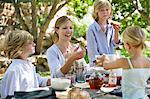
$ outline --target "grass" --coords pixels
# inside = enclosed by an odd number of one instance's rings
[[[37,72],[43,77],[50,77],[50,72],[48,71],[46,72]]]

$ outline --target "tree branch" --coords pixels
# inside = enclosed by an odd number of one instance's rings
[[[120,19],[121,22],[125,20],[130,16],[131,16],[131,15],[136,9],[132,10],[131,10],[128,15],[126,15],[121,21]]]
[[[42,48],[42,44],[43,38],[48,27],[50,22],[54,17],[54,16],[65,4],[69,2],[69,0],[68,0],[63,4],[59,6],[58,5],[60,2],[60,0],[54,0],[52,7],[43,25],[41,26],[40,31],[39,37],[37,43],[38,41],[37,48],[36,46],[37,51],[36,54],[40,54]]]
[[[136,1],[135,5],[132,0],[132,3],[133,5],[136,10],[138,10],[142,17],[146,20],[147,20],[149,26],[150,24],[150,19],[148,15],[147,17],[147,13],[143,10],[145,9],[139,9],[138,2],[139,1],[135,0]]]
[[[36,0],[32,0],[31,4],[32,12],[32,29],[31,32],[32,30],[31,34],[33,35],[35,42],[37,39],[37,19],[36,15],[37,17],[36,8]]]
[[[58,11],[69,2],[71,1],[69,0],[67,0],[67,1],[58,7],[57,11]]]
[[[15,8],[16,14],[20,21],[21,27],[22,25],[23,29],[29,32],[30,32],[28,26],[26,25],[24,20],[22,16],[21,15],[20,8],[19,10],[20,4],[16,4],[14,1],[13,4]]]

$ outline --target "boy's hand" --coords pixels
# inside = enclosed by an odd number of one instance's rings
[[[51,79],[48,79],[47,82],[47,86],[50,86],[51,84]]]
[[[114,30],[115,28],[115,33],[119,33],[120,29],[120,25],[114,24],[113,23]]]

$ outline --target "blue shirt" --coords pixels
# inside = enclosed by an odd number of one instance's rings
[[[87,48],[88,54],[90,61],[90,63],[94,63],[92,62],[95,61],[95,55],[109,54],[113,54],[114,52],[115,43],[114,42],[114,32],[115,34],[114,30],[115,31],[112,25],[111,24],[107,24],[107,31],[104,33],[101,29],[100,25],[95,21],[94,20],[93,24],[91,24],[86,35],[87,43]]]

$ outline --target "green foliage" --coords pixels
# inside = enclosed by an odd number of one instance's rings
[[[49,71],[47,72],[37,72],[43,77],[49,77],[50,76],[50,72]]]
[[[24,2],[25,3],[33,1],[31,0],[2,0],[5,2],[9,3],[18,2],[16,3]]]
[[[73,15],[76,16],[78,18],[83,18],[83,17],[87,12],[89,6],[93,6],[92,5],[95,0],[70,0],[72,1],[68,4],[71,8],[70,7],[69,12],[75,12],[71,14],[75,14]]]
[[[84,57],[84,58],[87,64],[88,62],[89,64],[89,60],[87,52],[85,56]]]
[[[150,39],[150,27],[148,22],[148,18],[150,21],[150,13],[145,13],[146,12],[150,12],[150,0],[139,0],[139,2],[141,5],[138,9],[139,11],[136,10],[135,5],[133,5],[132,0],[109,0],[111,2],[113,10],[113,20],[120,22],[121,22],[121,28],[120,35],[124,31],[126,27],[136,25],[142,26],[141,27],[146,30],[145,32],[148,39]],[[72,9],[68,10],[70,11],[74,11],[74,13],[73,15],[79,19],[80,25],[77,22],[75,25],[75,32],[74,36],[77,37],[83,36],[85,37],[88,27],[88,26],[81,22],[82,19],[86,13],[90,13],[88,12],[87,11],[88,7],[92,5],[94,0],[72,0],[70,4],[69,2],[69,7],[70,5]],[[126,57],[129,56],[129,55],[123,47],[121,50],[121,54]],[[150,48],[148,48],[144,50],[145,57],[146,56],[150,57]],[[141,15],[140,10],[141,11],[145,14]],[[145,15],[145,17],[142,16]],[[136,0],[133,0],[134,1]]]
[[[80,24],[74,24],[74,36],[77,37],[84,37],[85,38],[87,28],[88,28],[86,24],[82,23],[83,24],[78,25]]]

